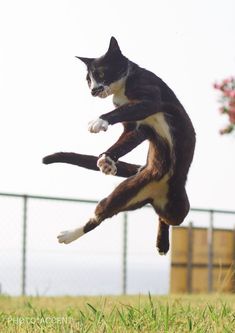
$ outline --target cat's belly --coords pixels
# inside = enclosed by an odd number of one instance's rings
[[[159,181],[155,181],[153,180],[146,185],[137,192],[134,198],[127,203],[129,207],[137,202],[141,202],[147,199],[152,199],[154,205],[162,210],[164,210],[165,207],[168,201],[168,199],[169,183],[168,185],[169,175],[167,174]]]

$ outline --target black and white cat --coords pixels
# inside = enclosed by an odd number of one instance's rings
[[[122,54],[116,39],[112,36],[108,50],[103,57],[95,58],[77,57],[87,65],[87,80],[92,96],[98,96],[102,98],[113,95],[113,103],[115,107],[113,111],[103,114],[97,119],[89,123],[88,130],[93,133],[107,130],[109,126],[118,123],[123,123],[124,130],[117,142],[97,157],[88,155],[62,152],[47,156],[43,159],[43,163],[48,164],[58,162],[68,163],[94,170],[99,170],[104,173],[123,177],[127,177],[108,197],[99,202],[93,215],[86,224],[76,229],[62,232],[58,237],[60,243],[70,243],[98,226],[104,219],[109,218],[120,212],[137,209],[146,204],[151,204],[159,217],[159,223],[157,241],[157,247],[160,254],[166,254],[169,248],[169,226],[181,225],[189,210],[189,203],[185,188],[188,171],[193,158],[195,143],[195,132],[192,124],[185,110],[173,92],[159,77],[129,60]],[[148,140],[149,148],[146,165],[142,166],[122,162],[118,159],[131,151],[144,140]]]

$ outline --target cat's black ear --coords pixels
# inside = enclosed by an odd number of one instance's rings
[[[95,58],[88,58],[76,56],[76,58],[80,59],[81,61],[87,65],[88,68],[92,62],[94,59]]]
[[[108,52],[117,52],[121,53],[121,51],[118,44],[117,40],[113,37],[111,37],[109,47]]]

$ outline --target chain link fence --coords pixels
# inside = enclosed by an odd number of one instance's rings
[[[170,273],[170,253],[166,256],[158,256],[155,246],[157,229],[157,217],[152,209],[147,206],[137,211],[122,213],[111,219],[107,219],[97,228],[80,239],[68,245],[61,244],[57,242],[56,236],[60,231],[73,228],[85,223],[94,210],[97,201],[0,193],[0,225],[1,231],[0,254],[0,293],[15,295],[65,295],[136,294],[140,293],[165,294],[169,293]],[[214,227],[234,228],[235,220],[235,212],[196,209],[192,209],[185,222],[184,226],[193,221],[194,225]]]

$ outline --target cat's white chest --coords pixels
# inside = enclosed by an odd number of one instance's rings
[[[121,106],[128,103],[129,101],[126,95],[125,94],[125,89],[123,88],[121,89],[113,95],[113,104],[117,107]]]

